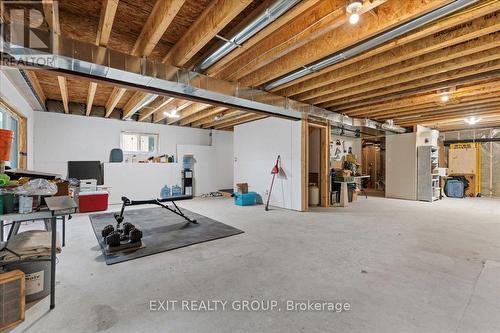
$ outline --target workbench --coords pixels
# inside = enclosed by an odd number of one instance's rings
[[[340,183],[341,185],[340,202],[340,206],[343,207],[347,207],[348,205],[349,200],[348,193],[348,188],[347,184],[358,184],[359,180],[366,179],[372,177],[369,175],[363,175],[361,176],[353,176],[354,180],[352,181],[338,181],[334,180],[333,182],[336,183]],[[359,186],[362,188],[362,185]],[[366,192],[365,195],[366,197]]]
[[[9,237],[14,233],[16,228],[18,229],[21,222],[37,220],[50,220],[51,244],[51,254],[50,259],[36,259],[18,260],[23,262],[36,261],[45,261],[50,260],[51,266],[50,304],[50,310],[55,308],[56,257],[56,248],[57,244],[56,240],[57,230],[57,221],[58,217],[65,217],[76,212],[77,205],[72,198],[65,196],[59,197],[48,197],[44,199],[48,207],[40,211],[26,214],[16,213],[6,214],[0,215],[0,221],[2,221],[2,235],[3,233],[3,225],[11,224],[11,230],[9,233]],[[2,244],[1,250],[5,250],[17,255],[17,254],[8,249],[9,238]],[[16,261],[9,261],[9,264]]]

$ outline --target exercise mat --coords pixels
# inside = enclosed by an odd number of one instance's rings
[[[243,233],[243,231],[233,227],[187,210],[183,209],[184,213],[191,218],[197,220],[198,224],[189,223],[181,217],[174,214],[162,208],[150,208],[146,209],[126,210],[124,214],[124,222],[129,222],[133,224],[142,231],[143,235],[142,241],[143,247],[113,253],[109,253],[103,237],[101,235],[101,231],[106,225],[111,224],[116,227],[115,213],[103,213],[90,215],[90,220],[95,234],[102,251],[106,264],[110,265],[142,257],[196,244],[227,237]]]

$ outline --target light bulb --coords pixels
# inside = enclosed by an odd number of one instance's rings
[[[445,94],[441,96],[441,101],[445,103],[449,101],[449,95],[447,94]]]
[[[349,18],[349,20],[350,24],[354,24],[353,25],[358,23],[360,18],[359,14],[357,13],[352,13]]]
[[[477,118],[474,116],[470,116],[472,117],[466,118],[463,120],[470,125],[474,125],[478,123],[481,119],[482,118]]]

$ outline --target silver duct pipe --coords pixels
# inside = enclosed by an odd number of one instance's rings
[[[225,44],[223,45],[195,67],[195,71],[199,72],[208,68],[229,53],[238,47],[239,47],[246,41],[256,34],[300,2],[300,0],[277,0],[261,14],[252,21],[233,37],[225,42]]]
[[[39,39],[50,45],[51,40],[54,44],[46,49],[35,49],[24,46],[22,42],[11,40],[10,30],[21,28],[15,24],[8,24],[2,23],[0,46],[2,65],[9,66],[42,68],[61,73],[67,73],[96,81],[100,81],[145,91],[153,95],[162,95],[231,108],[296,120],[300,120],[306,116],[329,120],[336,126],[352,126],[353,119],[315,106],[296,101],[253,88],[242,87],[235,83],[216,79],[197,73],[162,63],[156,63],[146,59],[125,54],[91,44],[69,39],[62,36],[54,37],[50,32],[22,27],[29,33],[35,33]]]
[[[299,78],[318,71],[332,65],[348,59],[360,54],[398,37],[455,12],[475,3],[480,0],[457,0],[451,3],[392,29],[353,47],[346,50],[327,57],[319,61],[303,67],[271,82],[264,86],[264,90],[270,90]]]

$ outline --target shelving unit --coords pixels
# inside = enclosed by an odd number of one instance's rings
[[[417,172],[418,176],[417,180],[418,184],[418,189],[417,194],[418,200],[431,202],[436,200],[439,198],[440,186],[438,170],[439,154],[439,149],[435,146],[420,146],[417,150]]]

